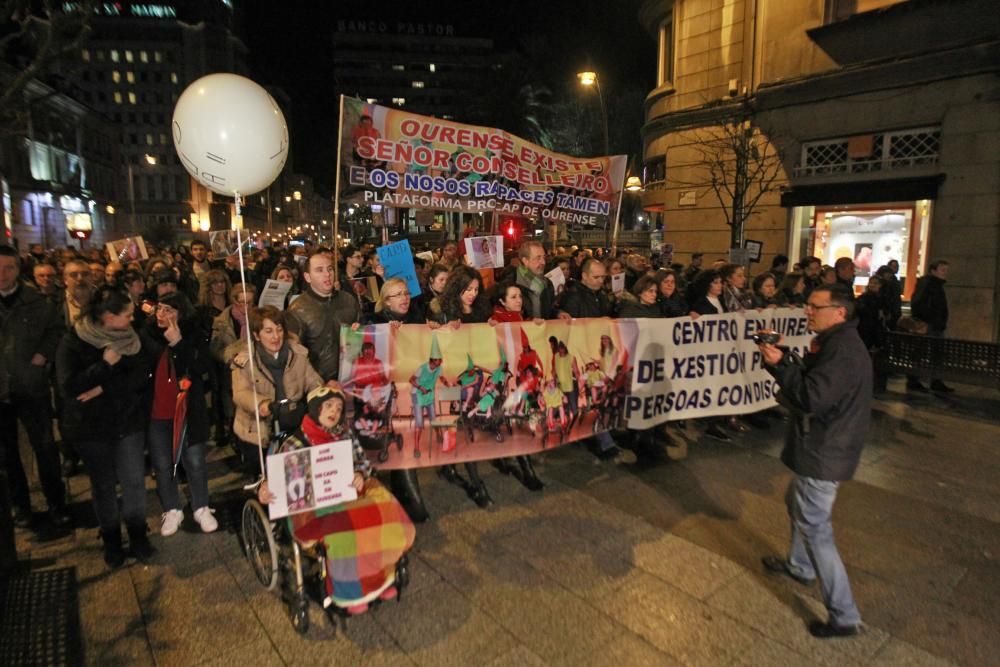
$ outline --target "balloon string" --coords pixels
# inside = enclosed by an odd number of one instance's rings
[[[237,250],[241,281],[241,289],[246,311],[242,328],[247,342],[248,360],[250,367],[251,381],[253,397],[259,462],[261,471],[259,479],[255,482],[243,488],[250,490],[257,487],[267,479],[261,434],[261,420],[259,398],[257,391],[253,337],[249,329],[249,313],[251,306],[248,302],[248,295],[246,287],[247,280],[242,248],[242,239],[241,228],[237,225]],[[236,192],[235,197],[235,211],[238,219],[241,215],[241,196]]]

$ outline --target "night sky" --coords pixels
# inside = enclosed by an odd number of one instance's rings
[[[599,71],[605,95],[613,96],[617,86],[637,86],[646,93],[655,86],[656,43],[637,21],[639,0],[576,1],[512,0],[505,2],[422,0],[408,3],[346,0],[291,1],[249,0],[237,29],[249,47],[251,74],[260,84],[281,86],[291,99],[292,156],[295,170],[316,177],[317,187],[328,190],[333,177],[336,142],[337,95],[330,70],[332,61],[332,35],[337,19],[366,19],[453,24],[456,35],[493,38],[498,51],[517,50],[529,34],[545,39],[558,55],[545,68],[550,88],[556,92],[564,85],[570,95],[576,74],[589,62]]]

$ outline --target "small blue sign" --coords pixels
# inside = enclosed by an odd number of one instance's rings
[[[397,242],[377,248],[378,257],[385,270],[384,279],[401,278],[407,282],[408,288],[412,298],[422,293],[416,273],[413,258],[408,240],[402,240]]]

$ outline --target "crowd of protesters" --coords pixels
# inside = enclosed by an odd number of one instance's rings
[[[275,419],[286,432],[301,427],[311,393],[325,387],[337,393],[341,327],[381,323],[431,326],[597,317],[676,318],[780,307],[802,307],[820,285],[842,285],[853,299],[855,266],[848,258],[831,267],[811,256],[790,267],[787,256],[775,256],[769,270],[749,276],[746,267],[720,259],[707,266],[697,252],[686,267],[661,254],[547,247],[531,239],[510,250],[487,290],[480,272],[465,265],[461,246],[449,241],[432,255],[413,258],[422,293],[413,297],[402,279],[386,279],[374,244],[343,247],[339,253],[310,243],[250,250],[241,268],[238,255],[216,258],[202,240],[172,249],[148,247],[148,260],[121,262],[99,250],[47,250],[36,244],[22,257],[10,246],[0,246],[0,405],[2,445],[16,525],[25,528],[42,519],[33,516],[27,480],[17,444],[17,421],[23,424],[35,458],[51,524],[71,524],[63,478],[87,472],[108,565],[117,568],[127,559],[120,525],[124,523],[131,554],[145,560],[154,552],[147,535],[145,479],[148,471],[155,475],[162,537],[175,534],[186,517],[174,470],[180,468],[186,479],[193,520],[204,533],[218,529],[209,497],[206,452],[211,445],[234,447],[251,479],[261,474],[259,442],[266,442]],[[947,325],[946,262],[935,262],[916,288],[912,317],[904,318],[897,261],[876,269],[852,308],[861,340],[872,355],[876,389],[884,389],[886,377],[876,363],[887,332],[923,321],[930,335],[942,335]],[[622,458],[622,445],[642,456],[653,456],[672,443],[667,428],[641,433],[599,433],[588,445],[601,460]],[[706,435],[723,441],[752,428],[769,428],[773,410],[755,414],[697,420]],[[474,462],[461,471],[444,465],[438,474],[460,487],[481,507],[493,502]],[[428,517],[412,472],[395,471],[391,485],[414,521]],[[492,463],[536,492],[544,487],[527,456]],[[172,454],[180,391],[187,391],[187,443],[178,461]],[[283,308],[257,305],[268,279],[291,283]],[[558,269],[563,275],[559,291],[546,275]],[[926,391],[918,378],[908,378],[911,391]],[[247,337],[255,341],[253,359],[248,351]],[[951,391],[936,381],[934,391]],[[570,385],[562,393],[577,396]]]

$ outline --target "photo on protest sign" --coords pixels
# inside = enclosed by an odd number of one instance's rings
[[[625,288],[625,275],[623,272],[618,274],[614,274],[610,276],[611,291],[615,294],[620,294],[624,292]]]
[[[501,130],[415,114],[399,109],[342,96],[341,152],[338,156],[342,200],[362,199],[367,203],[399,208],[474,213],[495,213],[540,219],[546,223],[609,227],[617,217],[627,166],[627,155],[583,158],[557,153]]]
[[[557,266],[557,267],[546,273],[545,276],[553,285],[555,295],[558,297],[565,291],[566,285],[566,277],[561,268]]]
[[[148,253],[142,236],[132,236],[106,243],[107,252],[112,260],[124,263],[148,259]]]
[[[362,276],[364,277],[347,278],[346,281],[349,285],[352,292],[360,299],[372,303],[378,300],[379,292],[378,281],[376,276]]]
[[[504,264],[503,249],[503,236],[485,236],[483,237],[469,237],[464,240],[466,255],[471,266],[477,269],[488,269],[503,268]]]
[[[269,489],[276,499],[268,505],[269,516],[272,520],[290,515],[340,504],[357,498],[357,493],[353,485],[354,474],[353,445],[349,439],[267,456],[266,464]]]
[[[776,383],[766,371],[752,335],[761,329],[774,329],[784,336],[783,344],[804,355],[811,339],[802,309],[773,309],[692,318],[622,320],[592,319],[500,324],[464,324],[457,329],[404,325],[393,331],[388,324],[341,330],[340,376],[343,389],[357,400],[352,428],[369,457],[384,469],[411,468],[536,453],[613,428],[647,429],[670,420],[749,413],[775,405]]]
[[[214,258],[221,259],[236,254],[240,244],[236,230],[223,230],[217,231],[209,232],[209,247],[213,254]],[[250,235],[242,234],[243,253],[246,254],[250,248]]]
[[[258,302],[258,307],[272,306],[280,310],[284,310],[286,298],[292,286],[292,283],[272,279],[268,279],[260,295]]]

